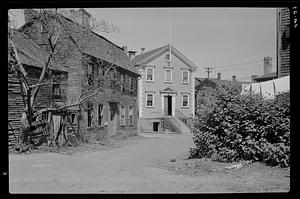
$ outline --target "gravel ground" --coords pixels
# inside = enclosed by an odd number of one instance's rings
[[[288,192],[290,186],[289,169],[282,169],[274,167],[270,167],[257,163],[248,164],[239,169],[228,170],[224,167],[233,164],[212,162],[203,159],[199,160],[195,159],[191,160],[187,160],[189,148],[193,145],[191,135],[160,135],[142,134],[139,136],[133,137],[123,140],[113,140],[111,145],[102,145],[96,144],[82,145],[76,148],[62,149],[55,152],[39,151],[28,154],[9,154],[9,189],[10,193],[206,193],[265,192]]]

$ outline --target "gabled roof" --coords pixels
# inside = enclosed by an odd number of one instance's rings
[[[195,87],[196,90],[200,88],[205,85],[209,84],[220,85],[225,85],[236,84],[240,85],[244,82],[238,82],[240,81],[235,82],[228,80],[220,80],[217,78],[198,78],[197,76],[198,81],[202,81],[197,85]]]
[[[168,44],[161,47],[136,56],[135,58],[131,60],[132,64],[137,65],[141,65],[146,64],[155,59],[171,49],[172,54],[173,54],[188,66],[190,67],[192,71],[194,71],[198,69],[198,67],[188,59],[174,47],[171,45]]]
[[[11,28],[12,34],[12,40],[15,47],[18,53],[19,58],[22,64],[25,64],[29,66],[33,66],[41,68],[43,68],[49,56],[49,54],[45,51],[42,48],[26,35],[16,30],[12,29]],[[51,60],[50,64],[49,69],[67,72],[67,70],[64,66],[53,60]],[[8,53],[8,60],[12,60],[14,58],[12,58],[10,53]],[[10,50],[11,46],[8,42],[8,50],[9,48]]]
[[[59,21],[62,23],[67,30],[73,40],[82,52],[86,54],[106,61],[110,63],[113,63],[118,66],[124,69],[132,72],[139,75],[138,70],[131,64],[130,60],[122,48],[116,45],[107,39],[90,30],[89,29],[78,24],[60,14],[58,14]],[[30,21],[21,27],[23,29],[28,24],[33,23]]]

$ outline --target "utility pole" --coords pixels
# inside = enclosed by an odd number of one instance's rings
[[[209,73],[211,73],[213,68],[211,67],[205,67],[203,68],[207,70],[206,71],[208,74],[208,80],[209,78]]]

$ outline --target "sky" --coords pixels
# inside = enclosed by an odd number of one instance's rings
[[[272,57],[273,73],[276,69],[276,8],[131,8],[85,8],[92,16],[98,20],[104,20],[118,27],[121,31],[117,33],[107,33],[97,32],[119,46],[127,46],[129,50],[135,50],[138,55],[143,47],[147,51],[160,47],[169,43],[195,64],[199,67],[195,76],[200,77],[207,77],[207,73],[203,67],[213,67],[210,77],[217,77],[217,73],[221,73],[221,79],[231,80],[234,74],[239,81],[251,81],[251,75],[263,75],[263,58],[267,56]],[[24,21],[22,12],[15,12],[16,17],[18,22],[18,26],[23,25]]]

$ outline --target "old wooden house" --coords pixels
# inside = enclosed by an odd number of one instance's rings
[[[67,104],[73,104],[81,100],[84,100],[77,107],[80,111],[73,117],[78,125],[79,131],[83,136],[83,140],[91,140],[103,135],[113,135],[124,132],[122,131],[133,132],[137,130],[137,80],[139,73],[131,63],[124,49],[116,45],[102,36],[94,32],[89,28],[90,14],[83,9],[76,11],[71,11],[69,18],[56,13],[54,22],[50,17],[49,24],[55,23],[57,29],[60,33],[59,38],[59,47],[54,58],[64,65],[68,71]],[[25,12],[27,21],[19,30],[27,35],[42,47],[47,49],[47,41],[45,41],[42,25],[34,17],[28,16],[30,12]],[[51,16],[52,12],[48,12],[49,16]]]
[[[26,95],[19,76],[13,70],[13,65],[16,63],[13,57],[10,43],[8,49],[8,108],[9,142],[9,146],[12,146],[18,136],[21,116],[25,108],[25,101]],[[29,84],[33,85],[38,83],[41,73],[49,54],[45,51],[42,48],[26,35],[16,30],[11,30],[12,34],[12,41],[17,51],[20,60],[27,74],[26,78],[27,78]],[[52,84],[47,84],[40,87],[33,109],[37,110],[51,107],[55,103],[65,103],[67,98],[66,97],[67,87],[59,84],[54,85]],[[48,81],[58,78],[63,81],[67,79],[68,74],[65,67],[54,61],[50,61],[49,70],[46,74],[45,79]],[[33,136],[37,137],[40,136],[42,132],[41,132]]]
[[[236,86],[237,89],[241,89],[242,82],[243,84],[247,83],[248,84],[250,82],[243,82],[237,81],[236,76],[232,76],[232,81],[228,80],[221,80],[221,73],[217,73],[217,78],[202,78],[196,77],[195,80],[198,83],[195,87],[195,109],[196,113],[200,110],[204,108],[210,107],[214,104],[215,100],[215,93],[214,89],[219,88],[223,88],[227,87]]]

